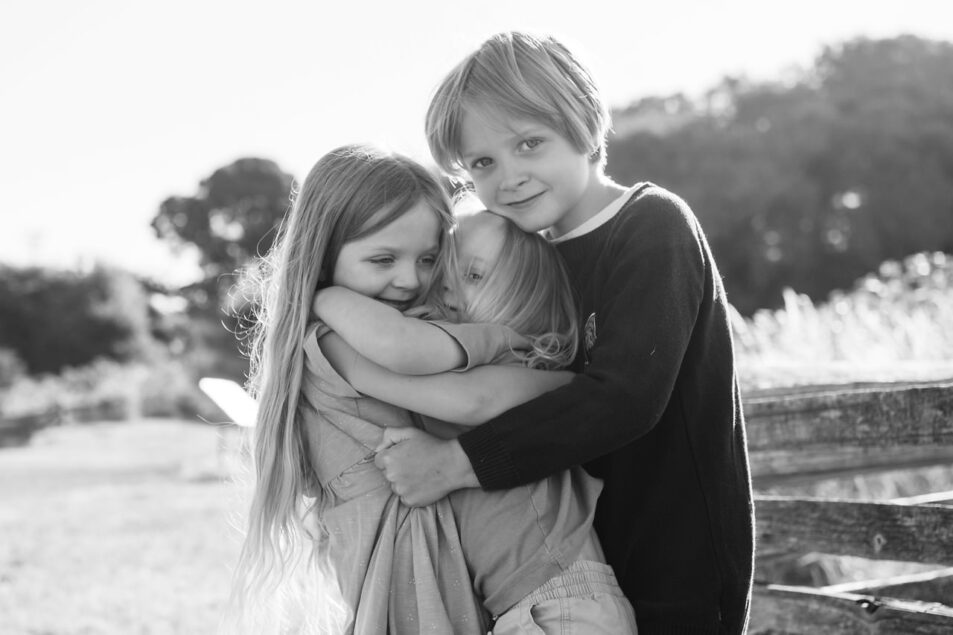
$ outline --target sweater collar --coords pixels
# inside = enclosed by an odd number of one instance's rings
[[[589,219],[574,229],[556,238],[552,237],[549,231],[544,232],[544,236],[553,244],[557,244],[589,233],[601,226],[613,218],[622,208],[635,191],[640,188],[644,184],[638,184],[628,189]]]

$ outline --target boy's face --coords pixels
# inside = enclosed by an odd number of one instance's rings
[[[598,167],[558,132],[536,121],[518,119],[469,108],[464,116],[461,128],[461,156],[479,198],[488,209],[515,222],[522,230],[532,232],[549,229],[558,236],[580,225],[602,207],[597,203]]]

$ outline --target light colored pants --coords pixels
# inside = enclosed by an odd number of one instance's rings
[[[637,631],[634,610],[622,592],[610,566],[599,562],[581,560],[574,563],[563,573],[549,580],[499,617],[492,630],[492,635],[636,635]]]

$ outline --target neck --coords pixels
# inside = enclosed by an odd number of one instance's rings
[[[577,206],[577,213],[573,214],[565,219],[566,223],[557,223],[550,230],[552,237],[556,238],[573,230],[587,221],[625,192],[626,188],[620,186],[602,172],[601,166],[594,165],[589,184]]]

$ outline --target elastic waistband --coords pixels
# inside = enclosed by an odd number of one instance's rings
[[[544,601],[561,598],[590,596],[594,594],[603,594],[621,597],[624,595],[609,564],[586,560],[578,560],[572,564],[560,574],[552,578],[532,592],[520,601],[516,606],[529,605],[534,605]]]

